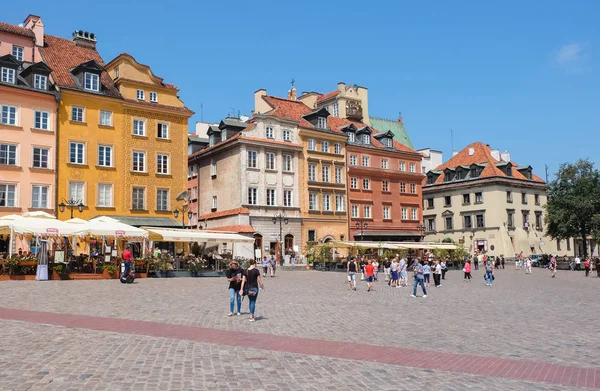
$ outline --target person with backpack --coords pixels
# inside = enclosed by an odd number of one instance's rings
[[[384,272],[386,281],[388,281],[388,285],[390,285],[389,282],[391,278],[391,263],[388,258],[385,258],[383,265],[384,267]]]
[[[350,287],[350,289],[356,291],[356,274],[358,269],[358,265],[355,259],[349,259],[347,263],[347,272],[348,276],[347,276]]]
[[[240,291],[240,295],[247,295],[249,300],[249,310],[250,314],[249,321],[253,322],[256,320],[254,314],[255,316],[256,303],[259,291],[259,285],[263,292],[265,288],[261,277],[260,272],[256,267],[256,260],[249,260],[249,266],[245,273],[243,274]]]
[[[229,268],[226,273],[226,277],[229,283],[230,301],[230,311],[228,315],[230,317],[234,315],[234,305],[237,301],[237,315],[240,316],[241,314],[241,307],[242,297],[240,293],[241,290],[242,278],[244,271],[239,265],[237,261],[233,261],[229,264]]]
[[[485,273],[484,277],[487,286],[491,286],[493,285],[494,275],[494,265],[492,261],[487,261],[485,265]]]

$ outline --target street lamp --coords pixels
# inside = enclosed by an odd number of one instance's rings
[[[273,224],[277,224],[278,221],[279,223],[279,244],[280,248],[279,255],[280,259],[279,260],[281,264],[282,248],[283,244],[282,231],[283,224],[287,225],[288,223],[288,218],[286,214],[284,213],[280,213],[275,215],[274,215],[272,219]]]
[[[366,222],[356,222],[356,229],[360,229],[360,236],[362,242],[363,240],[363,230],[369,229],[368,228],[368,223]]]
[[[58,205],[59,207],[60,212],[63,213],[67,207],[70,209],[70,218],[73,219],[73,212],[76,207],[80,213],[82,213],[85,206],[84,205],[81,201],[82,200],[76,200],[72,199],[66,200],[62,199],[64,200]]]
[[[176,220],[181,212],[182,218],[182,226],[184,230],[185,228],[185,217],[186,213],[184,212],[187,212],[188,220],[189,222],[191,220],[193,213],[189,208],[189,204],[185,203],[181,208],[176,208],[173,212],[174,218],[175,216]]]
[[[424,224],[421,224],[417,226],[417,231],[418,229],[421,233],[421,239],[423,240],[425,235],[424,234],[425,230],[426,232],[426,228]]]

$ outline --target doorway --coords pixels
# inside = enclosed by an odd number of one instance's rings
[[[285,252],[288,253],[292,251],[293,251],[294,243],[294,236],[291,234],[287,234],[286,236],[285,234],[284,243],[285,243],[284,248]]]

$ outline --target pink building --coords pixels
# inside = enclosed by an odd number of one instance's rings
[[[41,210],[53,214],[55,210],[55,185],[56,175],[55,164],[56,148],[57,102],[58,96],[50,78],[51,69],[43,62],[39,49],[44,43],[44,28],[41,18],[29,14],[22,27],[0,22],[0,216]],[[0,252],[6,251],[6,242],[0,239]]]

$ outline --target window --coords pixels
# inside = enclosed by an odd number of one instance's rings
[[[136,96],[138,100],[144,100],[145,98],[145,91],[143,90],[139,90],[139,88],[136,92]]]
[[[329,142],[327,141],[322,141],[321,144],[321,151],[327,153],[329,153]]]
[[[357,156],[355,155],[351,155],[350,158],[350,165],[357,165]]]
[[[291,172],[293,171],[292,158],[292,156],[290,155],[283,155],[284,171]]]
[[[399,165],[399,170],[405,172],[403,171],[407,171],[406,170],[405,162],[400,162]]]
[[[386,159],[382,159],[381,162],[381,168],[384,169],[388,169],[388,160]]]
[[[351,208],[351,212],[352,218],[358,218],[359,216],[359,207],[356,205],[352,205]]]
[[[105,111],[101,110],[100,113],[100,123],[98,123],[102,126],[111,126],[113,125],[112,120],[112,112],[108,111]]]
[[[99,79],[100,79],[99,75],[91,73],[86,72],[84,75],[85,82],[84,87],[86,90],[95,91],[100,91],[100,83]]]
[[[85,197],[85,193],[84,195],[85,187],[85,183],[83,182],[69,182],[69,199],[77,201],[77,203],[82,202],[83,204]]]
[[[8,68],[2,67],[1,74],[1,78],[2,82],[8,83],[15,84],[15,70],[11,68]]]
[[[36,208],[47,209],[48,207],[48,186],[43,186],[33,185],[32,188],[32,202],[31,204],[32,208]]]
[[[388,220],[391,218],[390,215],[390,207],[388,206],[383,206],[383,219]]]
[[[369,157],[367,156],[363,156],[362,159],[362,166],[367,167],[369,167]]]
[[[309,164],[308,167],[308,180],[311,181],[316,181],[316,165],[314,164]]]
[[[463,194],[463,205],[466,205],[470,204],[470,194]]]
[[[157,195],[156,210],[159,211],[169,211],[169,190],[165,189],[157,189]],[[216,208],[215,203],[216,205],[216,197],[213,197],[213,208]]]
[[[85,121],[84,112],[84,108],[80,107],[73,106],[71,112],[71,121],[75,122],[79,122],[83,123]]]
[[[508,228],[514,228],[514,211],[507,211],[507,224]]]
[[[329,194],[323,194],[322,199],[323,197],[323,211],[330,211],[332,210],[331,201],[331,195]]]
[[[410,193],[412,194],[416,194],[416,184],[412,183],[410,185]]]
[[[370,218],[371,218],[371,207],[370,205],[367,205],[363,206],[363,217],[367,219]]]
[[[345,210],[345,199],[344,195],[336,195],[336,211],[339,212],[344,212]]]
[[[48,112],[38,111],[34,111],[34,128],[36,129],[45,130],[49,130],[49,114]]]
[[[316,141],[313,139],[309,139],[308,142],[308,150],[311,151],[315,151],[316,149]]]
[[[334,146],[334,153],[340,155],[342,152],[342,147],[340,143],[336,143]]]
[[[540,198],[539,194],[535,194],[534,197],[535,206],[536,205],[540,205]]]
[[[275,153],[271,152],[267,152],[266,155],[267,159],[266,164],[266,169],[273,170],[277,169],[276,168],[275,161]]]
[[[211,177],[213,177],[213,178],[217,176],[217,163],[213,161],[212,160],[210,167]]]
[[[257,152],[255,151],[248,151],[248,159],[247,164],[249,168],[257,168]]]
[[[358,179],[356,177],[352,177],[351,179],[351,183],[350,185],[351,189],[357,189],[358,187]]]
[[[521,195],[522,195],[522,204],[527,204],[527,194],[523,192]]]
[[[35,74],[34,77],[34,87],[35,89],[46,90],[48,89],[48,80],[47,76],[43,75]]]
[[[572,239],[568,238],[566,240],[567,247],[567,251],[570,251],[571,249],[571,240]]]
[[[482,214],[477,214],[476,217],[476,224],[477,228],[481,228],[485,227],[484,220],[484,215]]]
[[[309,193],[309,210],[318,210],[318,201],[317,194],[315,193]]]
[[[33,152],[32,167],[37,168],[49,168],[49,149],[46,148],[34,147]]]
[[[452,204],[451,200],[451,196],[445,196],[444,199],[444,206],[447,207],[451,206]]]
[[[384,138],[384,146],[389,147],[387,148],[392,148],[393,146],[393,139],[391,138]]]
[[[133,123],[133,135],[138,136],[145,136],[145,120],[139,120],[135,119]]]
[[[322,181],[327,183],[330,182],[330,166],[324,165],[322,168]]]
[[[284,129],[283,132],[283,141],[290,142],[291,140],[291,134],[290,130],[286,129]]]
[[[114,72],[114,77],[115,79],[119,77],[119,68],[117,67],[115,67]]]
[[[157,128],[157,137],[160,139],[168,139],[169,137],[169,128],[168,124],[164,123],[158,123]]]
[[[411,220],[415,221],[418,220],[418,208],[412,208],[411,211]]]
[[[338,102],[334,102],[332,106],[332,115],[336,117],[339,117],[339,106]]]
[[[507,203],[511,203],[513,202],[512,193],[511,191],[507,191],[506,193],[507,197]]]
[[[472,227],[472,217],[469,215],[465,215],[463,218],[463,228],[466,229],[471,229]]]
[[[370,190],[370,179],[366,178],[364,178],[363,181],[363,190]]]
[[[135,172],[145,172],[145,154],[144,152],[140,152],[134,151],[132,157],[133,155],[133,161],[132,170]]]
[[[416,172],[415,165],[415,163],[410,163],[409,166],[409,172],[414,173]]]
[[[481,173],[481,169],[479,168],[473,168],[470,170],[470,174],[471,178],[475,178],[479,177]]]
[[[13,45],[12,48],[12,56],[16,58],[16,60],[21,61],[23,61],[23,56],[24,48],[19,46]]]
[[[371,143],[370,140],[371,142],[370,135],[368,134],[364,134],[363,137],[363,143],[369,145]]]
[[[335,170],[335,183],[338,184],[342,184],[343,182],[343,171],[341,167],[336,167]]]
[[[475,195],[475,202],[476,204],[480,204],[483,203],[483,197],[482,192],[476,192]]]
[[[112,146],[100,145],[99,144],[98,151],[98,166],[107,167],[112,167]]]
[[[275,206],[276,204],[276,193],[275,189],[271,188],[268,188],[266,193],[267,197],[267,206]]]
[[[149,98],[150,102],[154,102],[154,103],[158,102],[157,93],[155,92],[150,92],[149,94]]]
[[[535,218],[536,230],[541,231],[543,230],[543,225],[542,212],[535,212]]]
[[[113,184],[98,184],[98,195],[97,206],[102,207],[113,207]]]
[[[209,137],[209,145],[210,147],[214,146],[216,142],[215,138],[215,134],[211,134]]]
[[[257,197],[257,188],[251,187],[249,188],[248,189],[248,204],[253,205],[257,205],[258,202]]]
[[[389,184],[388,180],[382,180],[382,191],[385,192],[389,192]]]
[[[316,230],[308,230],[308,242],[315,242],[316,240]]]
[[[132,209],[135,210],[145,210],[145,188],[139,187],[133,187],[132,192]]]
[[[17,124],[17,108],[13,106],[6,106],[4,105],[0,107],[2,108],[1,123],[5,125],[12,125],[16,126]]]
[[[69,159],[69,163],[74,164],[84,164],[85,160],[84,154],[85,152],[85,147],[84,143],[78,142],[70,142],[70,146],[69,151],[70,154]]]
[[[348,135],[348,141],[350,142],[354,142],[355,140],[355,134],[351,132],[349,132]]]
[[[448,230],[452,230],[453,228],[453,218],[451,217],[446,217],[445,220],[445,229]]]
[[[292,207],[293,205],[293,192],[290,190],[284,190],[284,194],[283,192],[284,198],[284,207]]]
[[[12,144],[0,144],[0,165],[10,165],[15,166],[17,163],[17,146]]]
[[[157,154],[157,173],[160,174],[169,174],[169,156],[165,154]]]
[[[272,127],[266,127],[266,131],[265,133],[267,138],[273,139],[274,137],[274,132]]]
[[[227,139],[227,130],[225,129],[223,129],[221,133],[221,142],[226,141]]]
[[[529,229],[529,212],[527,211],[522,211],[522,215],[523,225],[524,229],[527,230]]]
[[[427,205],[428,209],[430,209],[434,208],[434,200],[433,198],[429,198],[428,200],[427,198]]]
[[[432,232],[436,230],[435,227],[435,218],[431,218],[427,219],[427,230],[430,232]]]
[[[0,207],[17,207],[16,200],[16,185],[12,184],[0,184]]]
[[[325,117],[318,117],[317,122],[317,127],[321,129],[326,129],[327,127],[327,118]]]
[[[400,184],[400,193],[406,193],[406,183],[402,182]]]

